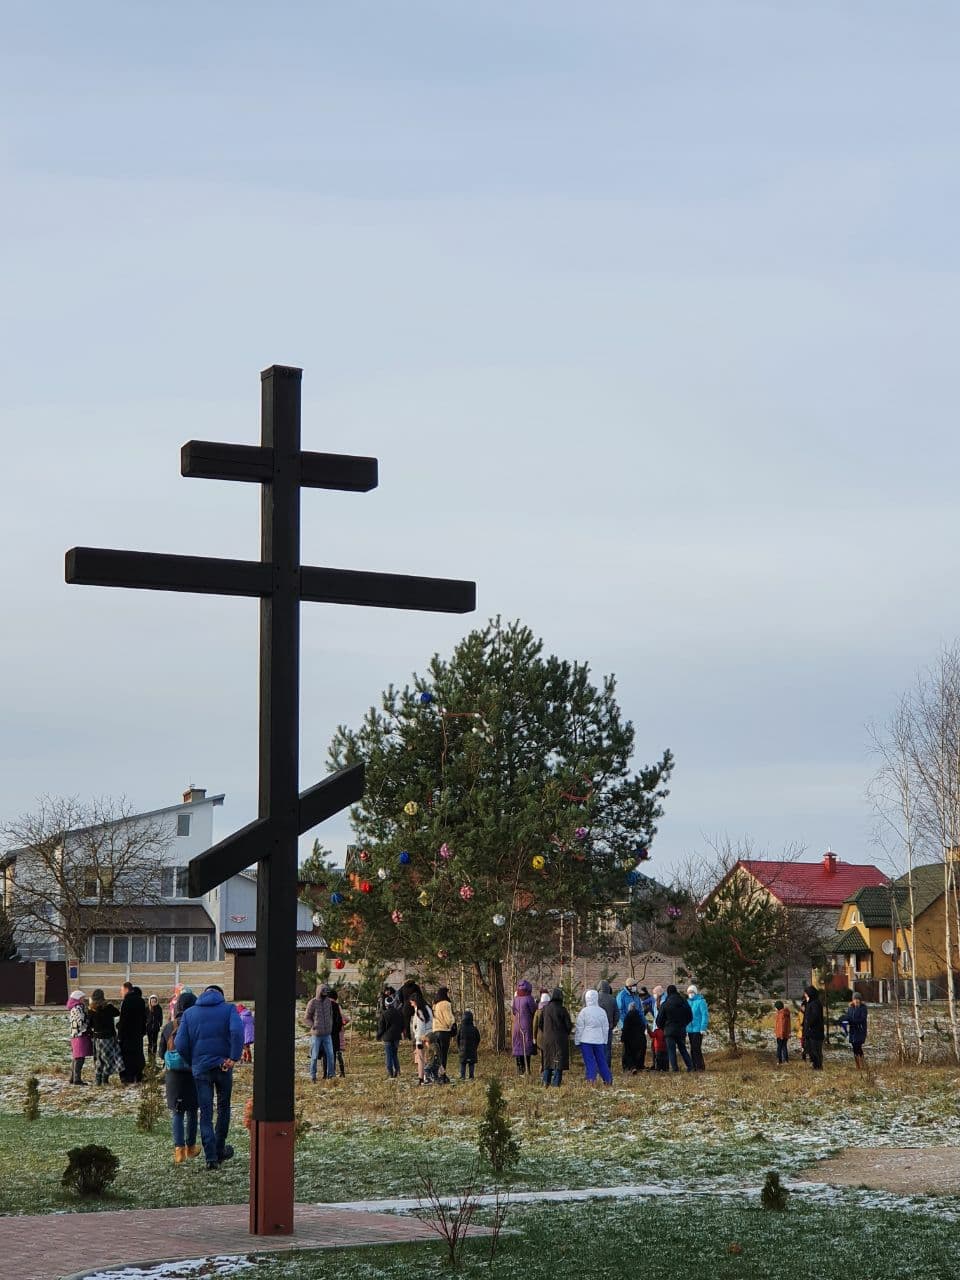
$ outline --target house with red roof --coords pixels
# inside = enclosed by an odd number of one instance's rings
[[[794,860],[741,859],[734,864],[712,892],[713,897],[733,876],[748,876],[765,892],[788,912],[791,918],[791,934],[796,941],[797,953],[784,958],[784,983],[788,996],[797,996],[809,982],[812,963],[828,939],[834,936],[839,909],[861,889],[888,886],[888,877],[874,864],[846,862],[830,849],[815,862],[802,862]]]

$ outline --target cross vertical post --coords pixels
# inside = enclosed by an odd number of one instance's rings
[[[273,479],[261,487],[261,560],[273,567],[273,591],[260,602],[260,750],[259,817],[272,820],[268,854],[259,865],[257,887],[257,956],[255,974],[256,1017],[263,1050],[254,1060],[254,1108],[251,1137],[250,1231],[256,1235],[293,1232],[293,1172],[294,1078],[287,1065],[294,1060],[296,992],[292,983],[282,984],[270,975],[296,973],[297,879],[299,820],[300,479],[301,370],[274,365],[261,374],[261,446],[272,451]]]

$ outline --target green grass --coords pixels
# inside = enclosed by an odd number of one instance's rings
[[[828,1213],[820,1206],[793,1206],[784,1213],[767,1213],[756,1205],[737,1202],[661,1201],[532,1206],[511,1211],[497,1256],[490,1265],[486,1240],[467,1243],[461,1275],[505,1280],[555,1280],[559,1275],[613,1277],[640,1275],[645,1280],[672,1280],[685,1274],[709,1276],[711,1280],[847,1280],[858,1275],[877,1280],[957,1280],[957,1224],[926,1216],[907,1216],[880,1210],[861,1210],[852,1205],[833,1206]],[[417,1244],[411,1247],[373,1248],[348,1254],[343,1251],[308,1251],[257,1257],[256,1280],[333,1280],[346,1274],[354,1280],[430,1280],[447,1271],[445,1246]]]

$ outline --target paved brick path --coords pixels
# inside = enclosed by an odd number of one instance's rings
[[[416,1218],[309,1205],[296,1206],[296,1234],[290,1237],[251,1236],[248,1232],[248,1205],[239,1205],[0,1217],[0,1280],[56,1280],[109,1267],[180,1260],[215,1255],[383,1244],[436,1238],[435,1234]]]

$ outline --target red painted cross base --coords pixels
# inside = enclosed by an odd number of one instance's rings
[[[254,1118],[250,1125],[250,1233],[260,1235],[288,1235],[294,1232],[293,1212],[294,1122],[259,1121]]]

